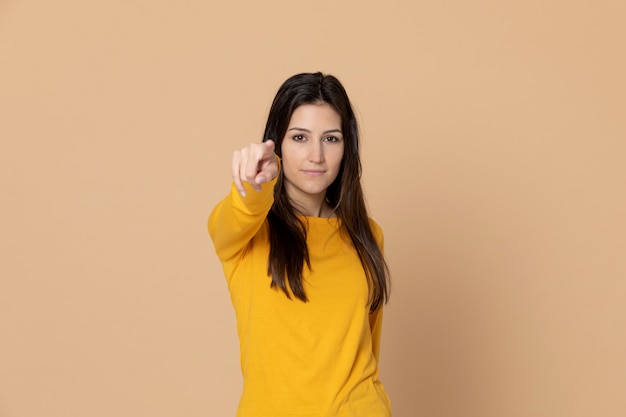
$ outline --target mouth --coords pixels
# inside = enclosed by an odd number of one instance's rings
[[[326,171],[322,170],[302,170],[302,171],[305,175],[314,176],[319,176],[323,175]]]

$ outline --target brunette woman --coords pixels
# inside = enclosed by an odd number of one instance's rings
[[[388,395],[378,377],[378,368],[383,306],[389,295],[389,272],[383,254],[383,237],[381,229],[368,215],[361,186],[361,166],[359,154],[359,134],[356,119],[345,89],[335,77],[318,73],[304,73],[289,78],[279,89],[270,110],[262,142],[252,144],[233,153],[232,164],[232,190],[214,209],[209,218],[209,231],[226,277],[237,321],[244,384],[237,417],[391,417]]]

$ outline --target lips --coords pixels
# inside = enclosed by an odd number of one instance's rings
[[[319,176],[323,175],[326,171],[322,170],[302,170],[302,171],[305,175],[314,176]]]

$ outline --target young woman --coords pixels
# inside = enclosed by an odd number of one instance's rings
[[[379,350],[382,324],[382,307],[389,295],[389,273],[383,254],[383,237],[380,227],[368,217],[360,182],[361,170],[357,122],[345,90],[335,76],[307,72],[290,77],[279,89],[270,110],[262,143],[254,143],[234,153],[232,161],[233,183],[230,194],[215,207],[209,218],[209,232],[224,270],[237,320],[243,378],[243,390],[237,413],[237,417],[391,417],[389,399],[378,377]]]

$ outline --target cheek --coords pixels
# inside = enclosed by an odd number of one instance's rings
[[[281,149],[281,157],[283,160],[294,161],[298,159],[298,148],[294,146],[293,147],[293,142],[290,142],[286,140],[282,142]]]
[[[342,162],[344,154],[344,153],[343,149],[339,150],[333,155],[333,161],[335,168],[338,171],[340,169]]]
[[[296,153],[291,149],[287,146],[282,146],[281,153],[281,160],[282,170],[285,175],[289,175],[289,173],[294,171],[298,165],[298,158]]]

